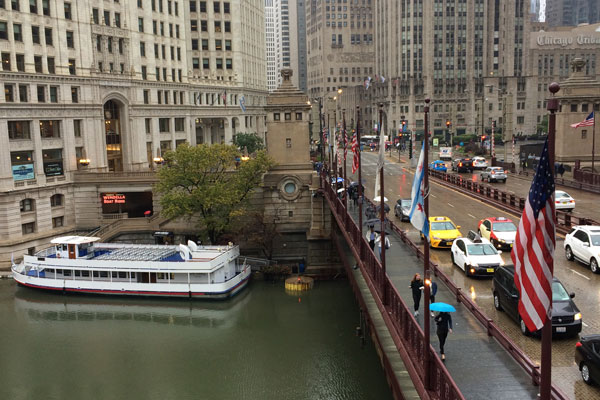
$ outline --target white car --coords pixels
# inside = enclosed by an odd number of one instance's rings
[[[496,268],[505,264],[501,256],[502,252],[497,250],[488,240],[482,238],[478,235],[471,231],[468,238],[461,237],[454,240],[451,249],[451,258],[453,263],[464,270],[466,276],[493,276]]]
[[[599,262],[600,264],[600,227],[596,226],[576,226],[566,236],[564,242],[565,255],[568,261],[572,261],[576,259],[589,266],[593,273],[600,273]]]
[[[555,192],[555,210],[564,210],[569,212],[572,211],[575,207],[576,202],[569,194],[563,191],[557,190]]]
[[[484,169],[488,167],[488,163],[486,159],[484,157],[476,156],[477,157],[473,157],[472,162],[473,160],[473,168],[476,169]]]

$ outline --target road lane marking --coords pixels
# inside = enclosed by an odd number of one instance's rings
[[[470,214],[468,214],[471,218],[476,219],[478,219],[476,217]]]
[[[584,327],[588,327],[590,325],[588,325],[584,322],[582,320],[582,323]]]
[[[434,198],[437,198],[437,196],[433,194],[430,195]]]
[[[453,208],[455,207],[450,203],[446,203]]]
[[[570,269],[572,272],[588,280],[590,280],[590,278],[584,275],[573,269]]]

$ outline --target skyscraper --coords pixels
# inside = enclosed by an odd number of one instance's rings
[[[559,26],[574,26],[583,23],[591,24],[600,22],[600,2],[597,0],[546,0],[546,9],[545,11],[546,21],[550,27]]]

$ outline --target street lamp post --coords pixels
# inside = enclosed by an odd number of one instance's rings
[[[359,226],[360,236],[362,239],[363,230],[362,215],[363,217],[362,209],[363,201],[362,178],[362,171],[361,158],[362,148],[360,138],[360,108],[357,104],[356,109],[356,138],[358,146],[358,193],[359,215]]]
[[[347,175],[346,171],[347,166],[346,162],[347,148],[347,136],[346,127],[345,112],[345,108],[342,111],[342,116],[343,142],[344,146],[343,163],[343,176],[344,194],[343,192],[344,205],[347,209],[348,196],[347,189]]]
[[[384,170],[383,165],[380,165],[379,177],[380,183],[380,194],[379,192],[380,200],[379,204],[380,208],[381,235],[380,237],[380,253],[383,277],[383,297],[382,301],[384,305],[387,304],[386,270],[386,260],[385,255],[386,251],[385,246],[386,235],[385,228],[385,213],[384,180]],[[383,108],[383,103],[379,103],[379,134],[382,135],[384,134],[382,127]],[[386,149],[379,149],[379,154],[383,154]],[[380,143],[385,140],[380,139]]]
[[[424,373],[424,384],[426,389],[430,389],[430,370],[429,366],[430,360],[430,355],[429,351],[430,347],[430,309],[430,285],[425,283],[424,288],[424,347],[423,351]],[[424,117],[424,159],[422,167],[424,168],[423,189],[425,193],[423,195],[423,202],[425,218],[428,219],[429,211],[428,190],[429,192],[428,175],[429,125],[429,108],[430,98],[425,98]],[[430,259],[429,250],[428,238],[426,238],[423,245],[424,261],[424,278],[425,282],[430,282],[429,259]]]

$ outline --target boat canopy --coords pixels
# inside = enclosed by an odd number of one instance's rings
[[[76,236],[62,236],[64,237],[59,237],[52,240],[51,241],[52,244],[76,244],[76,245],[95,242],[101,239],[98,237]]]

